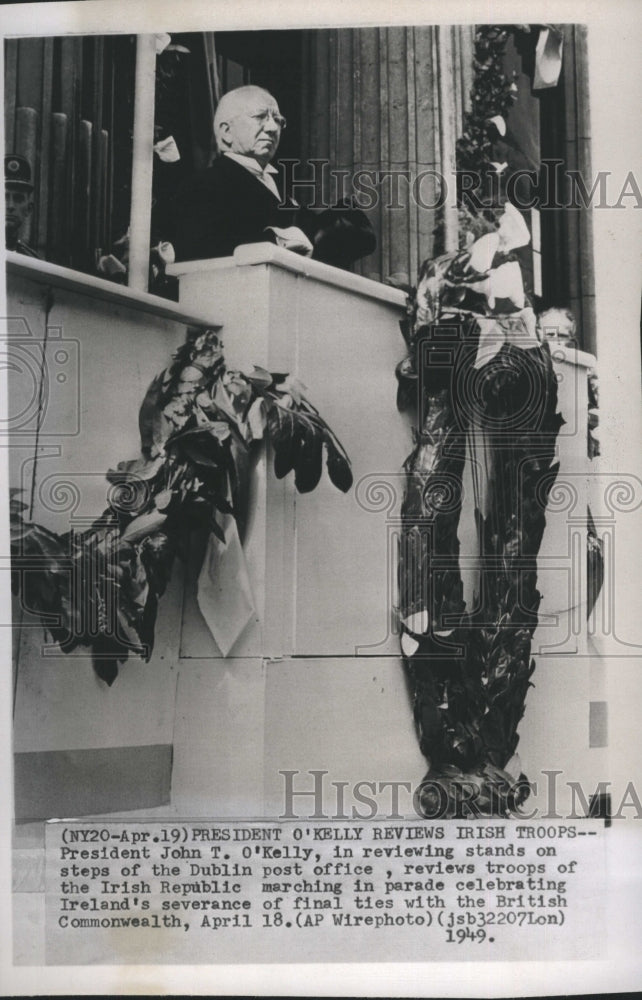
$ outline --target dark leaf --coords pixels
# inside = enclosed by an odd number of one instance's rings
[[[294,443],[292,438],[280,441],[274,448],[274,472],[277,479],[282,479],[294,468]]]
[[[268,407],[266,429],[270,440],[274,448],[274,469],[276,477],[280,479],[286,475],[294,468],[296,452],[298,445],[296,437],[296,427],[294,413],[289,409],[274,402]]]
[[[243,540],[248,515],[250,486],[250,457],[247,445],[236,428],[232,428],[232,433],[227,443],[229,450],[230,459],[228,469],[229,485],[233,510],[241,540]]]
[[[299,421],[299,444],[295,457],[295,483],[297,490],[301,493],[307,493],[315,489],[321,479],[322,469],[323,433],[313,425]]]
[[[353,477],[350,462],[342,448],[340,451],[334,439],[328,432],[324,436],[327,455],[327,461],[326,463],[329,477],[333,484],[340,490],[345,493],[349,491],[353,483]]]
[[[160,531],[145,538],[140,547],[140,558],[143,563],[152,592],[159,596],[163,594],[169,580],[173,561],[175,548],[168,537]]]
[[[252,372],[245,376],[254,389],[258,391],[263,391],[268,388],[273,384],[273,376],[267,371],[259,366],[254,365]]]
[[[95,657],[93,660],[93,667],[97,676],[109,686],[111,686],[118,675],[118,664],[116,659],[108,659]]]
[[[417,406],[418,398],[417,398],[419,382],[418,378],[413,366],[411,358],[406,358],[396,367],[396,376],[398,381],[397,398],[397,408],[401,412],[413,409]]]

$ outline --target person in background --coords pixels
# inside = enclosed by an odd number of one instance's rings
[[[33,187],[30,165],[24,157],[17,154],[6,155],[4,164],[5,174],[5,241],[7,249],[27,256],[39,259],[39,254],[20,238],[26,221],[31,215],[33,211]]]
[[[540,341],[549,340],[554,340],[573,348],[578,347],[577,336],[577,327],[575,317],[570,309],[561,307],[550,307],[537,315],[537,330]]]

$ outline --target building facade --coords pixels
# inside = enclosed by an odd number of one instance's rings
[[[469,164],[460,147],[471,113],[477,130],[479,107],[486,102],[484,53],[473,25],[174,34],[161,39],[156,56],[153,143],[174,139],[174,153],[153,153],[150,247],[173,236],[173,200],[179,183],[213,157],[212,118],[218,95],[243,83],[257,83],[275,94],[288,121],[279,152],[302,203],[330,204],[350,196],[365,208],[379,240],[376,252],[356,266],[356,272],[377,280],[413,285],[421,262],[457,245],[456,172]],[[44,259],[92,274],[105,254],[122,258],[130,224],[136,66],[136,36],[8,39],[5,43],[5,94],[6,150],[26,156],[36,176],[35,208],[27,239]],[[577,24],[555,27],[559,45],[549,63],[559,62],[550,79],[542,79],[537,48],[544,26],[508,25],[491,67],[514,86],[504,135],[497,135],[496,154],[506,165],[502,180],[521,170],[546,174],[546,209],[523,208],[532,232],[531,291],[537,308],[567,307],[575,313],[582,348],[595,352],[590,215],[574,188],[573,173],[590,178],[590,126],[585,28]]]

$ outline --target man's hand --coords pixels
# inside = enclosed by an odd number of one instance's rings
[[[302,230],[294,226],[285,228],[271,227],[266,227],[275,234],[277,246],[282,247],[296,253],[307,256],[311,256],[313,249],[312,244]]]

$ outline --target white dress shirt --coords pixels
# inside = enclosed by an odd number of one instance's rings
[[[264,167],[255,159],[252,157],[230,151],[225,151],[224,155],[237,162],[260,180],[277,199],[281,202],[281,196],[274,179],[273,175],[278,174],[278,170],[269,163]]]

